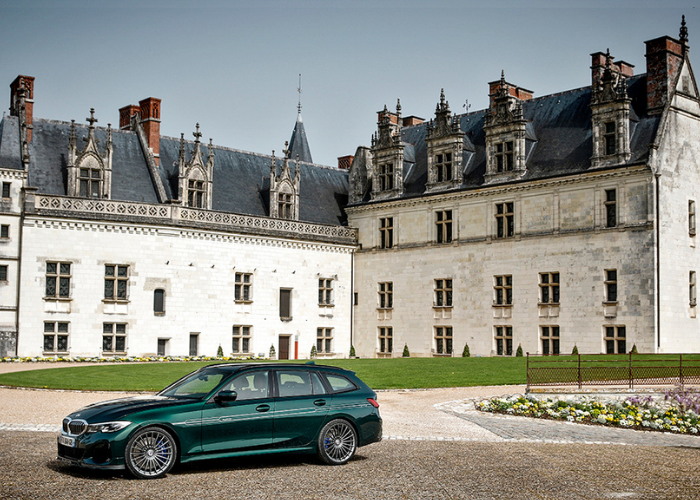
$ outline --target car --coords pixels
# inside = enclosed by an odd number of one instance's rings
[[[351,459],[358,448],[382,440],[382,423],[376,394],[351,371],[335,367],[311,364],[275,363],[228,363],[205,366],[181,378],[155,395],[142,395],[91,404],[69,415],[62,421],[62,430],[58,438],[58,459],[64,463],[96,469],[125,469],[138,478],[159,478],[168,473],[176,464],[208,459],[280,452],[316,453],[324,464],[343,465]]]

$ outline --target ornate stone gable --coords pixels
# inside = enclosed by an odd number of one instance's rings
[[[371,187],[373,167],[371,151],[368,147],[359,146],[356,151],[349,172],[348,180],[349,184],[349,202],[352,204],[362,202],[366,194]]]
[[[436,105],[435,118],[426,125],[426,134],[428,179],[426,187],[427,192],[458,187],[462,184],[463,176],[463,163],[462,154],[464,142],[464,134],[461,129],[458,117],[450,112],[449,103],[445,100],[444,89],[441,89],[440,102]]]
[[[593,153],[591,159],[591,168],[610,166],[627,162],[631,156],[630,149],[630,99],[627,92],[626,78],[613,63],[613,58],[608,50],[605,55],[606,63],[602,76],[598,82],[594,81],[593,84],[591,100]]]
[[[179,197],[181,204],[195,208],[212,209],[212,194],[214,159],[214,154],[212,140],[210,139],[206,164],[204,163],[200,146],[200,139],[202,135],[199,131],[199,123],[196,123],[196,131],[192,134],[195,138],[194,149],[188,162],[186,156],[184,134],[181,134],[178,168],[179,172]]]
[[[404,190],[403,181],[404,146],[401,140],[401,132],[402,122],[400,101],[397,101],[396,113],[389,112],[386,106],[379,114],[378,125],[378,131],[373,135],[371,152],[374,168],[372,174],[372,199],[377,200],[398,197],[402,195]]]
[[[526,122],[523,115],[522,99],[531,99],[532,93],[506,82],[502,71],[500,81],[490,83],[490,89],[491,107],[485,112],[484,125],[487,163],[485,177],[486,182],[501,182],[519,179],[526,173],[525,152]]]
[[[89,124],[87,137],[82,139],[86,142],[84,150],[78,151],[76,143],[76,133],[75,120],[71,121],[69,141],[69,151],[67,165],[67,196],[73,196],[109,199],[111,194],[112,161],[113,147],[111,129],[111,124],[108,123],[106,144],[103,154],[98,149],[98,141],[95,136],[95,124],[98,120],[94,116],[94,108],[90,108],[90,117],[86,119]]]
[[[299,199],[301,175],[298,154],[295,165],[295,173],[292,174],[289,164],[289,157],[291,153],[288,142],[285,142],[284,156],[282,165],[279,175],[277,173],[277,163],[273,150],[270,168],[270,180],[269,203],[270,217],[294,220],[299,220]]]

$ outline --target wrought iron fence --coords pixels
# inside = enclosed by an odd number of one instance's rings
[[[700,384],[700,354],[632,354],[614,355],[610,354],[555,356],[533,355],[527,353],[527,388],[534,386],[558,386],[575,385],[579,388],[588,385],[621,385],[632,388],[636,385],[689,385]]]

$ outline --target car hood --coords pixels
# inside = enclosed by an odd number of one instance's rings
[[[172,398],[154,395],[143,395],[100,402],[89,405],[67,416],[72,419],[82,419],[92,423],[100,421],[105,421],[118,420],[136,412],[153,409],[179,406],[194,403],[197,399],[181,398]]]

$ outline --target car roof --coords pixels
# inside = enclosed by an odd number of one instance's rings
[[[348,374],[354,374],[353,371],[334,366],[322,365],[318,365],[314,363],[288,363],[266,362],[228,362],[208,365],[199,369],[204,370],[213,368],[222,369],[233,372],[243,370],[249,368],[270,368],[281,369],[316,370],[333,371]]]

